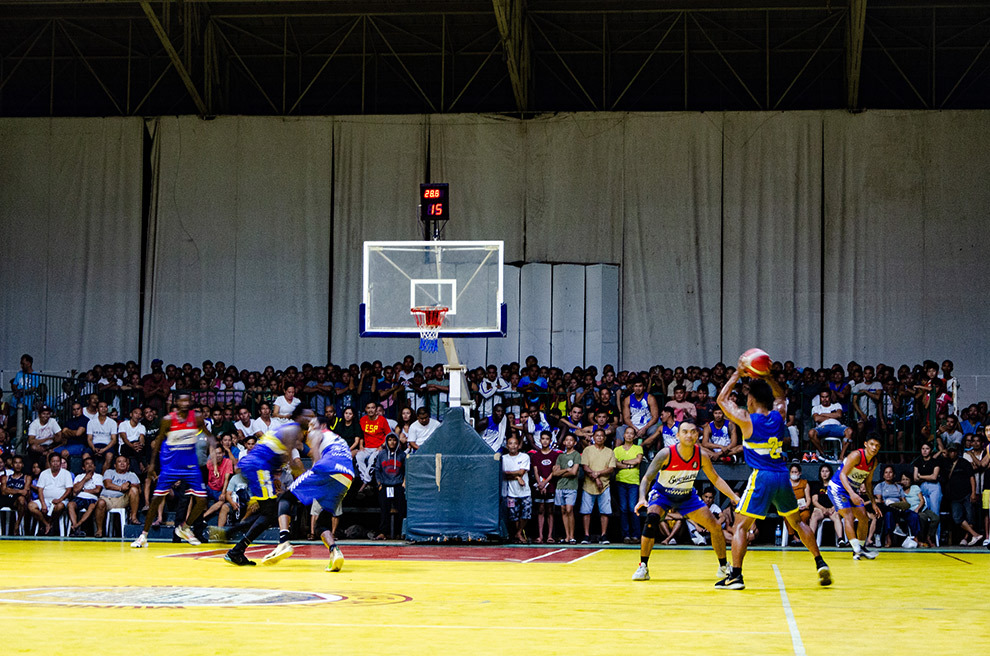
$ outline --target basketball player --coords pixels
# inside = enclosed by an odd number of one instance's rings
[[[791,527],[815,558],[820,585],[826,586],[832,583],[830,570],[821,555],[814,536],[807,524],[800,520],[798,505],[791,485],[783,448],[789,437],[784,418],[787,400],[785,392],[770,374],[761,379],[755,379],[750,383],[746,409],[740,407],[729,397],[745,368],[741,357],[737,368],[720,391],[717,400],[726,417],[740,428],[746,464],[754,468],[737,508],[732,545],[732,570],[729,576],[717,582],[715,588],[723,590],[744,589],[742,565],[748,544],[747,535],[756,520],[764,518],[771,505],[775,506],[778,513]]]
[[[289,541],[291,518],[297,514],[298,506],[318,501],[323,509],[334,509],[347,493],[355,474],[350,448],[342,438],[325,428],[325,418],[319,417],[316,421],[320,424],[320,428],[309,433],[308,442],[311,452],[320,456],[312,468],[294,481],[287,491],[282,494],[278,501],[279,545],[262,559],[262,565],[272,565],[293,554],[293,547]],[[321,534],[321,539],[328,549],[330,558],[326,571],[333,572],[340,571],[344,564],[344,558],[334,539],[332,531],[325,528]]]
[[[218,538],[244,532],[243,538],[225,555],[225,561],[238,566],[252,566],[256,564],[245,556],[245,550],[260,535],[277,521],[278,501],[275,494],[274,479],[280,475],[283,465],[290,461],[290,455],[315,418],[315,412],[298,406],[292,411],[290,420],[271,432],[264,434],[254,447],[238,462],[241,473],[248,482],[251,503],[258,503],[258,514],[226,530],[219,529]],[[301,468],[294,473],[301,473]]]
[[[828,483],[826,492],[842,519],[844,529],[854,553],[854,559],[859,560],[865,558],[871,560],[876,558],[877,552],[870,550],[866,545],[869,522],[864,505],[864,500],[857,492],[864,484],[872,507],[878,518],[883,516],[878,507],[873,495],[873,475],[877,465],[877,455],[880,449],[880,439],[872,433],[866,440],[864,447],[846,456],[841,466]],[[858,527],[854,524],[858,519]]]
[[[649,580],[648,561],[665,515],[671,511],[675,511],[708,530],[719,562],[718,576],[725,577],[730,574],[727,562],[725,538],[720,525],[694,489],[695,482],[700,471],[704,471],[709,480],[735,504],[740,500],[731,488],[715,471],[708,456],[704,454],[698,443],[699,432],[696,426],[689,422],[682,422],[678,430],[678,445],[663,448],[651,462],[640,484],[640,496],[635,511],[647,507],[647,521],[641,539],[641,561],[631,580],[638,581]]]
[[[174,484],[185,483],[187,487],[186,494],[193,497],[193,503],[187,517],[175,530],[175,535],[193,546],[202,544],[190,527],[202,514],[206,507],[207,495],[197,453],[197,444],[201,433],[206,435],[212,448],[215,440],[207,428],[202,416],[190,407],[190,395],[181,393],[176,400],[177,411],[169,414],[161,423],[159,434],[153,442],[150,467],[153,473],[159,466],[159,453],[161,470],[146,517],[142,534],[131,545],[132,549],[148,547],[147,535],[160,507]]]

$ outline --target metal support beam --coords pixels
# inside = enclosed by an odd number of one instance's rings
[[[207,108],[188,71],[158,18],[147,0],[140,2],[141,7],[149,21],[196,106],[201,116],[208,115]]]
[[[517,109],[522,113],[529,109],[529,92],[531,77],[531,59],[529,39],[528,20],[525,0],[492,0],[494,12],[500,34]]]
[[[848,22],[848,29],[846,35],[846,49],[847,109],[854,110],[859,109],[859,97],[866,13],[867,0],[850,0]]]

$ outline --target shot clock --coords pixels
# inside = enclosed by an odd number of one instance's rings
[[[426,183],[420,185],[420,219],[424,226],[424,235],[426,239],[439,239],[444,225],[450,217],[449,198],[449,183]]]

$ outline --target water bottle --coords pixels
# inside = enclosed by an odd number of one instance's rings
[[[780,545],[781,543],[782,529],[782,525],[778,524],[775,531],[775,544]]]

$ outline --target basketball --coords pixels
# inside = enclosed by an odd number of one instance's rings
[[[751,348],[743,353],[740,359],[743,369],[742,373],[758,377],[764,376],[770,373],[772,361],[771,357],[764,351],[758,348]]]

